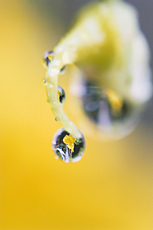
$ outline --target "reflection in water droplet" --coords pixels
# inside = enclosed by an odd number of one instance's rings
[[[65,73],[66,66],[63,66],[60,71],[60,73],[61,75]]]
[[[44,66],[48,68],[49,65],[53,59],[54,53],[53,51],[46,51],[43,56],[43,62]]]
[[[85,141],[83,135],[82,138],[78,138],[78,139],[73,137],[66,131],[62,128],[63,129],[58,130],[53,139],[52,144],[53,149],[57,157],[66,163],[72,162],[76,162],[80,160],[81,160],[82,157],[84,153],[85,147]]]
[[[86,111],[91,112],[96,111],[99,107],[99,102],[97,101],[90,101],[89,103],[85,105],[85,107]]]
[[[64,89],[60,86],[58,86],[58,96],[60,103],[64,104],[63,103],[65,102],[66,96]]]
[[[126,101],[122,100],[121,99],[115,92],[109,90],[105,90],[100,87],[97,86],[95,82],[94,82],[89,81],[84,84],[84,92],[85,92],[82,97],[82,100],[83,108],[87,116],[94,122],[98,125],[103,126],[109,126],[113,125],[114,122],[120,122],[127,118],[130,114],[132,108],[130,106]]]

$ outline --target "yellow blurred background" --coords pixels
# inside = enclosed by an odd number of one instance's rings
[[[134,133],[122,140],[114,142],[100,142],[86,136],[86,151],[82,160],[74,164],[66,164],[56,160],[51,149],[52,136],[62,126],[54,121],[54,117],[46,100],[45,88],[42,81],[45,71],[41,64],[41,57],[45,50],[51,49],[58,41],[63,30],[61,22],[54,16],[52,22],[38,13],[30,1],[16,0],[0,0],[0,104],[1,108],[0,113],[0,230],[122,230],[153,230],[153,224],[153,127],[151,123],[150,128],[141,122]],[[77,123],[77,115],[72,114],[65,104],[66,113]],[[65,85],[66,73],[61,80],[61,86]]]

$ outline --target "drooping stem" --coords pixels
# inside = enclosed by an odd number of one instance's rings
[[[62,105],[58,99],[58,78],[60,71],[62,67],[68,64],[73,64],[81,60],[82,55],[80,53],[86,55],[86,51],[92,48],[96,43],[102,45],[104,41],[104,37],[97,19],[89,14],[89,17],[87,17],[80,23],[76,24],[72,31],[69,32],[65,38],[61,40],[57,47],[55,47],[54,52],[54,59],[50,64],[45,78],[48,98],[48,102],[50,103],[51,107],[56,119],[61,122],[65,130],[77,138],[81,138],[82,135],[75,125],[71,121],[67,116],[64,111]]]
[[[47,91],[48,101],[51,107],[56,119],[61,122],[65,130],[71,134],[72,135],[78,138],[82,138],[80,137],[82,136],[80,132],[77,128],[71,121],[64,112],[62,104],[59,102],[58,95],[58,76],[60,72],[60,69],[66,64],[62,59],[62,54],[57,52],[57,54],[55,49],[55,51],[55,57],[48,69],[46,76],[46,87]]]

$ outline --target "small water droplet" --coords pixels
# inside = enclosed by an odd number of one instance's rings
[[[44,85],[46,83],[46,79],[44,77],[43,81]]]
[[[76,162],[80,160],[81,160],[85,150],[85,140],[83,136],[80,138],[75,138],[62,128],[63,129],[58,130],[55,135],[52,142],[52,146],[55,154],[58,158],[67,163],[72,162]]]
[[[66,66],[63,66],[60,71],[60,73],[62,76],[65,72]]]
[[[53,59],[54,55],[54,52],[52,51],[46,51],[43,56],[43,62],[44,66],[48,68],[49,65]]]
[[[64,104],[63,103],[65,102],[66,96],[64,89],[60,86],[58,86],[58,96],[60,103]]]
[[[55,121],[59,122],[61,120],[57,117],[55,117]]]

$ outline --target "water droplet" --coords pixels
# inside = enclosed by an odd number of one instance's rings
[[[43,81],[44,85],[46,83],[46,79],[44,77]]]
[[[58,86],[58,96],[60,103],[64,104],[63,103],[65,102],[66,96],[64,89],[60,86]]]
[[[54,53],[53,51],[46,51],[43,56],[43,62],[44,66],[48,68],[49,65],[53,59]]]
[[[60,73],[62,76],[65,72],[66,66],[63,66],[60,71]]]
[[[55,121],[59,122],[61,120],[57,117],[55,117]]]
[[[85,147],[85,141],[83,135],[82,137],[77,139],[77,138],[74,137],[69,133],[62,128],[63,129],[58,130],[53,139],[52,144],[53,149],[57,157],[63,161],[67,163],[71,162],[75,162],[80,161],[84,153]]]

